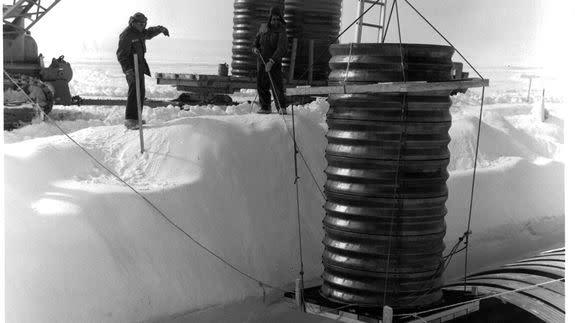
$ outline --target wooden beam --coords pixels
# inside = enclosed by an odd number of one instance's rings
[[[341,85],[317,87],[313,87],[309,86],[305,87],[288,88],[285,94],[289,96],[298,95],[317,95],[340,94],[367,93],[386,93],[397,92],[401,93],[412,92],[421,92],[445,90],[452,90],[488,86],[489,82],[488,78],[484,80],[476,78],[471,79],[441,82],[397,82],[381,83],[361,85]]]
[[[309,41],[309,45],[308,64],[308,84],[312,84],[313,80],[313,76],[314,52],[314,39],[310,39]]]
[[[298,39],[294,38],[292,41],[291,56],[290,60],[289,73],[288,81],[291,83],[293,82],[294,78],[295,64],[297,55]]]

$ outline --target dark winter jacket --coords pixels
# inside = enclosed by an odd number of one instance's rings
[[[115,53],[124,73],[129,70],[134,69],[133,54],[137,53],[140,66],[140,72],[145,74],[151,76],[150,70],[144,56],[146,49],[145,40],[151,39],[161,33],[163,29],[162,25],[148,28],[141,32],[129,25],[119,36],[119,42],[117,52]]]
[[[274,28],[268,23],[266,32],[262,32],[262,28],[260,28],[253,43],[253,47],[258,49],[266,62],[271,59],[277,64],[281,64],[281,59],[287,53],[288,44],[285,25],[281,23],[278,27]],[[263,64],[259,58],[258,59],[259,64]]]

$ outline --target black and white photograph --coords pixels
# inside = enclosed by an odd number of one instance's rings
[[[0,160],[2,191],[1,239],[3,286],[0,321],[9,323],[86,322],[200,323],[205,322],[280,323],[567,322],[565,277],[572,175],[572,130],[565,126],[573,117],[575,77],[573,38],[575,3],[559,0],[128,0],[3,0],[3,141]]]

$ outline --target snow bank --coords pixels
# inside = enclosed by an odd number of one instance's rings
[[[105,322],[156,320],[219,304],[228,304],[262,293],[259,286],[223,264],[191,241],[137,195],[86,156],[87,155],[49,123],[38,123],[5,134],[6,268],[6,319],[13,322],[59,321],[66,322],[92,321]],[[276,286],[287,286],[298,276],[299,265],[292,143],[289,134],[292,118],[253,114],[251,104],[243,103],[237,106],[187,106],[182,110],[173,106],[144,110],[146,153],[139,154],[138,132],[125,130],[122,125],[123,107],[55,107],[52,117],[80,144],[112,171],[139,191],[187,233],[243,271]],[[480,146],[470,242],[470,268],[474,270],[520,257],[564,242],[564,187],[563,116],[566,106],[561,103],[549,104],[550,120],[541,124],[534,112],[538,103],[497,103],[485,107]],[[446,244],[449,250],[466,229],[479,107],[455,102],[450,146],[451,154]],[[321,272],[323,198],[300,159],[299,175],[305,272],[308,279],[317,279]],[[323,186],[326,163],[324,158],[327,102],[319,99],[311,104],[295,107],[298,143],[313,173]],[[463,274],[463,252],[453,260],[445,275],[448,280]]]
[[[260,287],[231,270],[199,248],[166,222],[137,196],[121,185],[63,136],[51,136],[5,146],[7,219],[7,313],[10,321],[103,321],[137,321],[236,300],[261,291]],[[137,132],[124,130],[123,125],[91,127],[73,133],[72,137],[117,174],[135,187],[184,230],[239,268],[265,281],[280,285],[291,281],[299,273],[294,179],[291,142],[284,123],[276,116],[262,117],[254,114],[241,116],[209,116],[178,119],[159,124],[152,122],[145,132],[146,153],[140,156]],[[307,175],[301,182],[304,245],[316,245],[323,235],[321,227],[322,209],[321,196]],[[298,134],[303,152],[320,151],[325,146],[322,129],[307,121],[298,121]],[[320,275],[321,250],[316,247],[306,251],[307,274]],[[321,179],[325,161],[315,158],[309,161],[316,177]],[[318,138],[307,143],[303,138]]]

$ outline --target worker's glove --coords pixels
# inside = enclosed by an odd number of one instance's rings
[[[261,34],[268,32],[269,28],[268,29],[268,25],[267,23],[263,23],[262,25],[261,23],[258,33]]]
[[[259,56],[260,54],[260,52],[258,48],[254,47],[253,49],[252,47],[252,51],[254,54]]]
[[[161,31],[164,35],[168,37],[170,36],[169,31],[166,27],[160,26],[161,27]]]
[[[135,71],[132,69],[125,71],[125,73],[127,82],[130,84],[134,82],[135,80]]]
[[[274,62],[273,60],[269,60],[265,65],[265,68],[266,72],[270,72],[273,66]]]

